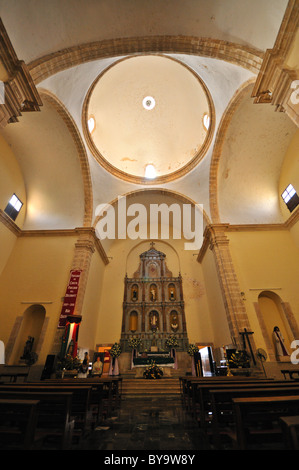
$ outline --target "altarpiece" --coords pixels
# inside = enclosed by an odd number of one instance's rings
[[[184,305],[182,278],[180,272],[176,277],[168,268],[166,262],[166,255],[154,248],[154,243],[151,243],[151,248],[141,254],[139,266],[132,278],[125,276],[124,285],[123,314],[121,340],[122,351],[129,351],[128,340],[133,337],[141,338],[143,350],[150,350],[154,348],[159,351],[167,350],[166,340],[175,335],[178,344],[176,348],[179,352],[187,350],[188,344]]]

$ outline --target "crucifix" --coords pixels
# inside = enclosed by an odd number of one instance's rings
[[[152,248],[154,247],[155,243],[153,242],[150,243],[150,244]]]
[[[245,350],[246,348],[246,340],[248,344],[248,345],[251,355],[254,365],[256,365],[256,361],[253,353],[252,348],[250,341],[250,336],[248,335],[251,335],[255,332],[247,331],[246,327],[245,329],[244,327],[244,332],[240,332],[238,333],[242,336],[243,342],[243,346]]]

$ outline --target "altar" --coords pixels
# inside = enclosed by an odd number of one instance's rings
[[[151,353],[142,354],[142,353],[138,355],[139,356],[133,358],[132,365],[133,368],[138,367],[146,367],[150,365],[154,362],[157,366],[161,367],[172,367],[173,369],[175,361],[173,357],[171,357],[169,353],[153,352],[149,352]]]

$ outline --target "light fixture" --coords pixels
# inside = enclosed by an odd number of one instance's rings
[[[155,168],[153,164],[148,164],[145,169],[145,178],[149,179],[153,179],[156,178],[156,172]]]
[[[154,98],[150,96],[146,96],[143,100],[142,102],[143,106],[146,110],[150,110],[154,108],[156,103]]]

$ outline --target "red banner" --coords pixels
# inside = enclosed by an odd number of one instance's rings
[[[81,272],[80,270],[72,270],[70,276],[70,277],[61,311],[58,326],[58,328],[64,328],[66,324],[67,316],[74,314],[74,312],[77,296],[78,291]]]

